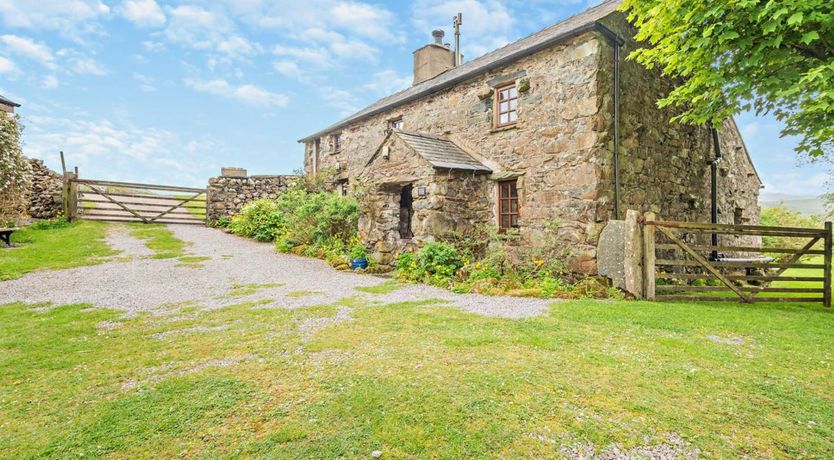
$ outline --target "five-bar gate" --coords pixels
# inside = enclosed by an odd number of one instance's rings
[[[648,300],[688,301],[791,302],[821,303],[827,307],[831,306],[832,224],[828,221],[823,229],[735,225],[658,221],[649,218],[643,224],[643,289]],[[742,236],[765,237],[780,237],[780,241],[794,241],[794,244],[784,244],[780,247],[765,248],[735,242]],[[728,244],[720,243],[714,245],[709,241],[730,240]],[[773,257],[763,257],[762,251]],[[713,238],[714,233],[722,238]]]
[[[75,209],[76,215],[88,220],[99,220],[103,221],[178,224],[191,224],[204,225],[206,218],[206,189],[161,185],[82,179],[73,177],[70,181],[69,193],[75,202],[70,205],[69,209]]]

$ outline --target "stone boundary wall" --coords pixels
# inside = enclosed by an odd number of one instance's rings
[[[209,179],[206,198],[207,204],[207,222],[213,223],[225,218],[229,218],[238,213],[246,203],[262,198],[268,198],[275,199],[284,191],[296,176],[288,175],[274,175],[246,176],[245,170],[238,170],[237,175],[223,175]]]
[[[31,169],[31,188],[27,198],[27,212],[32,218],[45,219],[55,218],[63,209],[62,193],[63,185],[63,180],[61,175],[53,171],[46,166],[42,160],[36,159],[28,159]]]

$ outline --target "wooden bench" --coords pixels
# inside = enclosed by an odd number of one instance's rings
[[[1,241],[5,242],[7,246],[11,247],[11,240],[10,242],[11,235],[15,232],[19,230],[19,228],[0,228],[0,241]]]

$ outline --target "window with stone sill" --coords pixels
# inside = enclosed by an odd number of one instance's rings
[[[398,119],[389,120],[388,123],[388,127],[389,129],[393,129],[402,130],[404,125],[403,120],[402,118],[396,118]]]
[[[498,184],[498,216],[499,230],[503,232],[519,227],[519,198],[518,193],[517,180],[500,181]]]
[[[507,85],[495,89],[494,113],[495,111],[494,127],[498,128],[508,126],[514,124],[518,121],[518,91],[515,82]]]

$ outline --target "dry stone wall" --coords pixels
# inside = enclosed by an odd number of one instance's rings
[[[28,213],[32,218],[46,219],[55,218],[63,209],[62,195],[63,181],[61,175],[49,169],[42,160],[34,159],[28,159],[31,170],[31,188],[27,198],[28,200]]]
[[[286,175],[266,175],[262,176],[220,176],[209,179],[206,198],[207,202],[207,221],[212,223],[225,218],[230,218],[239,212],[246,203],[263,198],[275,199],[284,191],[296,176]]]

